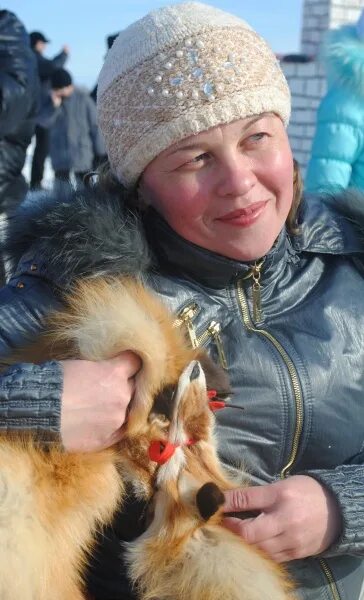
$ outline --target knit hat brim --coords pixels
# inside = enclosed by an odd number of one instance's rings
[[[117,144],[113,145],[110,161],[112,169],[120,181],[128,186],[133,186],[146,167],[156,156],[155,147],[158,142],[158,154],[180,140],[207,130],[213,127],[240,119],[263,113],[276,113],[287,127],[290,115],[289,106],[287,102],[287,94],[281,89],[266,85],[265,90],[260,87],[238,93],[232,97],[215,102],[211,104],[202,106],[192,114],[183,114],[174,120],[169,122],[167,128],[163,122],[141,137],[135,145],[127,152]],[[122,152],[124,156],[123,162],[120,166],[120,156]],[[117,139],[117,127],[115,133]]]

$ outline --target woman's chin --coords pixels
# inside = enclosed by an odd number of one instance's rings
[[[260,259],[270,252],[270,250],[274,244],[274,239],[271,244],[266,240],[259,244],[231,244],[211,248],[212,251],[225,257],[240,262],[252,262]]]

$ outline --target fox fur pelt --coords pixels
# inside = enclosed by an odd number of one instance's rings
[[[181,331],[173,326],[173,319],[159,301],[138,282],[130,279],[101,278],[79,283],[61,311],[51,316],[45,333],[30,347],[21,353],[21,360],[76,357],[92,360],[107,359],[126,349],[134,351],[141,357],[143,366],[136,379],[136,389],[122,440],[113,448],[96,453],[66,453],[57,447],[45,450],[31,440],[1,437],[0,449],[0,596],[7,600],[79,600],[83,598],[82,573],[96,530],[110,522],[116,509],[122,504],[126,481],[130,484],[138,498],[150,501],[149,525],[143,535],[126,547],[129,574],[142,600],[286,600],[290,597],[291,586],[284,570],[221,525],[223,496],[221,492],[236,486],[224,472],[218,461],[213,433],[213,418],[208,405],[204,367],[212,385],[224,392],[227,384],[201,351],[189,347]],[[174,450],[169,460],[160,464],[150,458],[150,448],[156,443]]]
[[[93,547],[95,533],[110,523],[117,509],[122,505],[127,484],[137,497],[149,503],[146,532],[126,546],[129,575],[140,600],[286,600],[294,598],[293,587],[285,570],[222,525],[223,491],[237,487],[224,471],[218,460],[214,435],[214,418],[208,405],[207,387],[225,395],[229,392],[226,378],[201,349],[191,349],[181,329],[174,327],[173,318],[157,297],[141,283],[141,273],[150,260],[143,240],[136,254],[129,252],[127,264],[116,256],[117,271],[107,269],[94,251],[89,262],[80,255],[72,261],[72,254],[78,250],[67,246],[73,234],[77,244],[89,244],[91,237],[77,235],[76,226],[55,252],[55,269],[72,281],[73,292],[66,292],[62,308],[48,317],[42,336],[4,361],[3,366],[21,361],[41,362],[47,359],[81,358],[91,360],[108,359],[127,349],[141,356],[142,367],[136,377],[136,388],[121,441],[112,448],[95,453],[66,453],[56,445],[45,448],[29,435],[3,435],[0,439],[0,597],[4,600],[84,600],[83,570]],[[37,237],[45,253],[52,255],[52,229],[43,225],[56,222],[56,214],[60,215],[58,235],[67,211],[82,212],[77,206],[56,206],[52,214],[41,218]],[[128,237],[133,229],[120,222],[118,233]],[[58,262],[63,251],[67,253],[65,271],[60,272]],[[152,451],[162,454],[168,449],[169,455],[159,460]],[[80,219],[90,219],[85,208]],[[27,238],[18,235],[18,246]],[[96,230],[100,240],[105,233]]]

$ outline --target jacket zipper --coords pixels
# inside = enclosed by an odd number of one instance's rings
[[[261,295],[261,285],[260,281],[261,277],[261,270],[264,262],[264,258],[261,262],[255,263],[247,275],[243,279],[247,279],[252,278],[253,281],[252,286],[252,292],[253,314],[253,318],[254,324],[262,320]]]
[[[252,275],[253,281],[252,288],[253,310],[253,318],[254,322],[258,322],[262,320],[261,295],[261,286],[260,282],[261,276],[261,271],[263,264],[263,260],[259,264],[255,264],[252,270]]]
[[[250,331],[260,334],[270,341],[278,351],[286,366],[290,377],[294,394],[296,410],[296,426],[291,451],[288,462],[283,468],[280,473],[281,480],[285,478],[289,475],[289,471],[292,467],[297,456],[298,449],[303,427],[303,401],[301,388],[297,372],[293,362],[289,357],[282,345],[268,331],[261,329],[257,329],[251,319],[247,301],[241,279],[237,283],[237,294],[241,310],[244,325]],[[253,277],[253,284],[252,289],[254,322],[261,320],[262,316],[261,299],[261,270],[263,262],[254,266],[249,276]],[[330,568],[324,559],[318,559],[319,564],[326,577],[334,600],[341,600],[337,586]]]
[[[220,363],[223,368],[227,370],[228,366],[222,340],[220,335],[221,327],[220,323],[212,320],[208,327],[198,338],[198,345],[201,346],[205,344],[208,339],[212,337],[214,341],[217,348]]]
[[[209,338],[213,338],[217,348],[220,363],[224,370],[228,368],[226,357],[223,346],[222,340],[220,335],[221,327],[220,323],[212,320],[207,329],[198,337],[193,323],[193,319],[200,310],[197,303],[191,303],[182,309],[173,323],[173,327],[180,327],[184,324],[186,326],[190,341],[193,348],[199,347],[206,343]]]
[[[249,330],[263,336],[271,342],[278,352],[286,365],[290,378],[294,394],[296,410],[296,425],[289,459],[287,463],[281,471],[280,476],[283,480],[289,474],[289,470],[292,466],[297,456],[298,448],[303,426],[303,408],[302,393],[296,369],[292,361],[283,347],[268,331],[261,329],[257,329],[254,325],[250,317],[248,305],[241,279],[237,283],[237,293],[245,327]],[[259,287],[260,283],[258,279]]]
[[[198,313],[199,309],[197,303],[191,303],[183,308],[179,313],[178,316],[173,323],[173,327],[179,327],[184,324],[187,330],[191,345],[193,348],[197,348],[199,345],[197,338],[196,332],[192,321],[195,315]]]
[[[330,568],[325,560],[320,558],[318,561],[321,568],[325,575],[329,585],[332,596],[334,600],[341,600],[341,597],[334,578],[332,572]]]

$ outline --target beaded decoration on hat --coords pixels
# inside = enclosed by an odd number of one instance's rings
[[[290,96],[288,86],[275,56],[264,40],[241,19],[207,5],[198,3],[186,3],[167,7],[151,13],[120,34],[108,55],[100,75],[98,91],[98,108],[99,122],[105,141],[112,169],[120,180],[127,186],[133,185],[149,162],[165,149],[184,138],[223,123],[265,112],[275,112],[287,124],[290,112]]]

